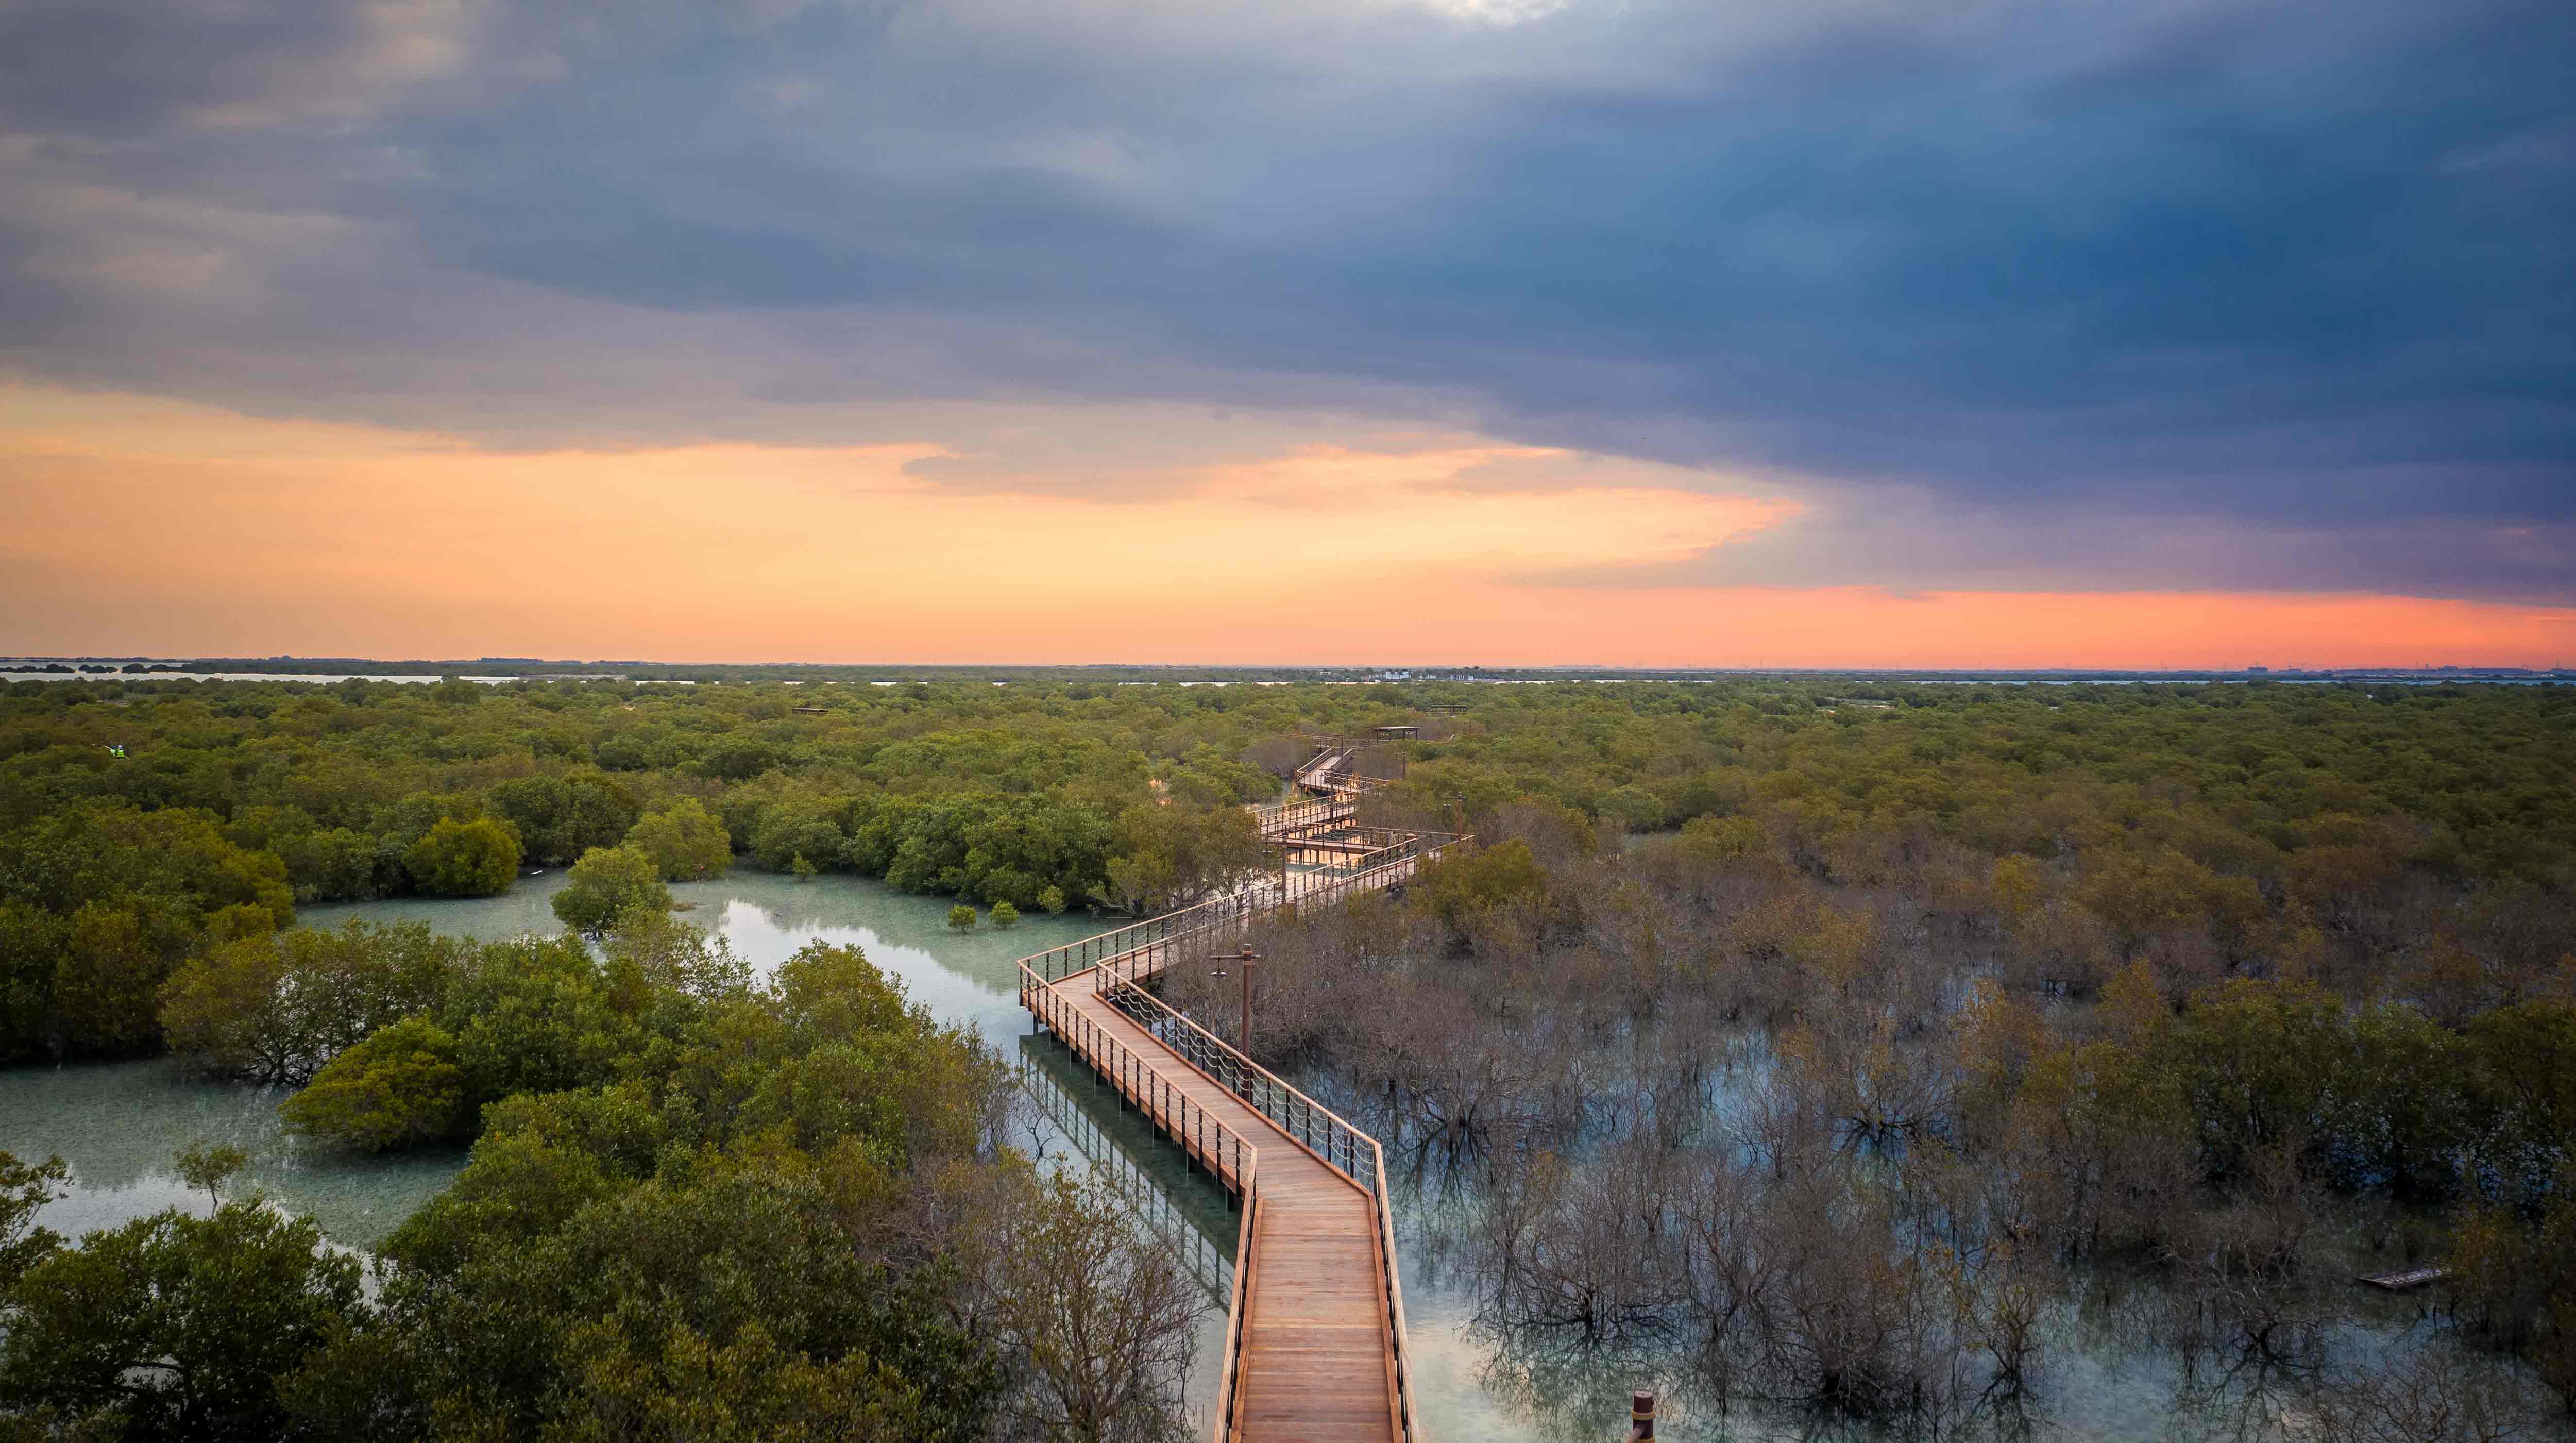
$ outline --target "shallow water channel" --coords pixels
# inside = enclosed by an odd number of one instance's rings
[[[0,1071],[0,1148],[30,1159],[58,1153],[76,1169],[75,1189],[40,1219],[65,1234],[116,1224],[191,1200],[168,1163],[174,1149],[201,1140],[241,1145],[254,1159],[242,1182],[265,1189],[286,1207],[315,1218],[337,1242],[369,1247],[443,1186],[465,1162],[462,1150],[366,1159],[298,1145],[282,1132],[274,1111],[284,1089],[198,1083],[165,1060]],[[672,887],[687,919],[724,937],[755,968],[766,971],[811,941],[855,942],[943,1021],[970,1024],[1006,1050],[1030,1029],[1016,1002],[1015,959],[1098,930],[1091,917],[1031,915],[1013,930],[958,935],[944,925],[950,901],[902,894],[861,878],[820,878],[804,884],[762,873]],[[300,908],[300,924],[331,928],[346,920],[425,921],[441,932],[486,940],[560,929],[549,903],[568,873],[521,879],[505,896],[467,900],[403,900]]]
[[[1046,1166],[1098,1166],[1127,1186],[1138,1222],[1182,1258],[1210,1298],[1189,1396],[1201,1410],[1212,1399],[1237,1223],[1222,1194],[1049,1039],[1035,1035],[1017,1000],[1015,959],[1100,930],[1097,918],[1030,914],[1015,929],[958,935],[944,925],[950,900],[905,894],[864,879],[826,877],[807,882],[749,873],[671,888],[687,915],[764,972],[812,940],[857,944],[942,1021],[973,1026],[1019,1065],[1033,1101],[1027,1143]],[[158,1061],[0,1071],[0,1148],[30,1159],[59,1153],[75,1170],[75,1189],[40,1220],[70,1235],[178,1206],[204,1210],[168,1166],[172,1151],[197,1140],[233,1142],[254,1158],[244,1181],[319,1222],[335,1243],[368,1248],[446,1184],[466,1159],[462,1151],[363,1159],[302,1146],[282,1133],[273,1110],[283,1090],[205,1084]],[[1433,1438],[1514,1443],[1622,1436],[1627,1388],[1655,1380],[1616,1374],[1617,1364],[1577,1363],[1563,1375],[1514,1384],[1490,1337],[1475,1328],[1476,1286],[1442,1244],[1457,1209],[1412,1201],[1399,1186],[1398,1233],[1419,1413]],[[2167,1364],[2140,1350],[2070,1335],[2056,1352],[2037,1436],[2114,1443],[2206,1435],[2167,1416],[2175,1381]],[[299,921],[325,928],[349,919],[426,921],[442,932],[488,940],[557,928],[548,901],[565,876],[524,878],[504,897],[459,901],[406,900],[303,908]],[[1773,1427],[1739,1413],[1724,1423],[1669,1414],[1662,1435],[1680,1440],[1843,1437],[1790,1420]]]
[[[283,1131],[274,1109],[287,1091],[193,1080],[168,1059],[136,1062],[0,1070],[0,1149],[31,1160],[59,1154],[74,1170],[71,1192],[41,1213],[40,1223],[72,1237],[174,1207],[204,1213],[209,1199],[186,1188],[170,1165],[173,1152],[195,1142],[231,1143],[251,1154],[251,1165],[233,1186],[261,1188],[286,1209],[315,1219],[335,1244],[370,1248],[451,1180],[467,1159],[462,1148],[371,1158],[304,1146]],[[941,1021],[969,1025],[1027,1068],[1050,1055],[1017,1003],[1017,958],[1101,931],[1096,917],[1030,913],[1013,929],[956,934],[945,925],[951,899],[908,895],[864,878],[824,877],[805,883],[757,872],[715,881],[672,885],[686,919],[725,939],[736,953],[764,973],[810,942],[855,943]],[[1235,1234],[1225,1200],[1082,1073],[1058,1060],[1064,1082],[1031,1087],[1038,1100],[1028,1142],[1046,1164],[1086,1167],[1096,1158],[1127,1185],[1142,1224],[1176,1246],[1195,1249],[1194,1270],[1217,1283],[1190,1391],[1195,1404],[1212,1396]],[[375,922],[424,921],[443,933],[488,940],[559,929],[549,899],[569,878],[559,872],[521,880],[505,896],[467,900],[405,900],[302,907],[299,924],[332,928],[353,917]]]

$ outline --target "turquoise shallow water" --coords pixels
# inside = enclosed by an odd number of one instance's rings
[[[169,1165],[173,1151],[199,1141],[233,1143],[254,1159],[242,1182],[268,1190],[286,1208],[315,1218],[336,1242],[369,1247],[449,1180],[464,1161],[461,1150],[367,1159],[302,1146],[281,1131],[274,1109],[285,1090],[197,1082],[167,1060],[0,1070],[0,1148],[31,1160],[60,1154],[75,1171],[73,1192],[44,1211],[42,1223],[67,1234],[118,1224],[172,1206],[206,1207],[203,1194],[190,1195]],[[945,927],[950,899],[906,895],[865,879],[824,877],[806,883],[757,873],[672,887],[687,919],[722,936],[762,972],[810,942],[856,943],[942,1020],[970,1024],[1007,1049],[1030,1028],[1016,1001],[1016,958],[1099,930],[1093,917],[1033,915],[1008,932],[985,927],[963,937]],[[548,901],[568,878],[561,871],[521,881],[503,897],[458,900],[411,899],[302,908],[300,923],[327,928],[350,918],[426,921],[442,932],[485,940],[559,929]]]
[[[286,1090],[210,1084],[192,1079],[167,1059],[150,1061],[0,1071],[0,1148],[28,1161],[58,1154],[74,1168],[73,1190],[41,1213],[39,1222],[67,1236],[116,1225],[174,1206],[207,1211],[206,1194],[189,1191],[169,1166],[173,1151],[198,1142],[233,1143],[251,1155],[252,1165],[236,1184],[265,1188],[285,1209],[314,1218],[334,1241],[367,1248],[447,1184],[464,1159],[460,1150],[377,1158],[345,1155],[302,1146],[282,1132],[274,1109]]]
[[[738,954],[763,973],[811,941],[856,945],[943,1021],[973,1025],[1003,1047],[1031,1029],[1017,1002],[1016,959],[1104,930],[1110,924],[1076,911],[1057,918],[1033,911],[1011,930],[981,926],[967,935],[950,931],[945,921],[955,899],[904,893],[867,878],[825,875],[806,882],[766,873],[740,872],[721,880],[671,885],[682,918],[727,940]],[[353,917],[376,921],[426,921],[441,932],[485,940],[560,931],[549,900],[569,879],[561,869],[521,880],[504,896],[481,899],[408,899],[308,907],[298,912],[301,923],[326,928]]]
[[[0,1071],[0,1147],[27,1159],[61,1155],[75,1170],[73,1191],[41,1214],[41,1223],[72,1236],[175,1206],[203,1213],[208,1199],[187,1189],[169,1165],[175,1150],[199,1141],[235,1143],[254,1159],[240,1184],[263,1188],[289,1211],[314,1218],[336,1244],[367,1249],[448,1183],[466,1160],[462,1150],[368,1159],[303,1146],[282,1131],[274,1109],[287,1090],[204,1083],[165,1060]],[[1034,912],[1013,929],[956,934],[945,925],[952,898],[908,895],[867,879],[825,876],[803,883],[758,872],[671,887],[685,919],[718,935],[762,973],[811,942],[855,943],[942,1021],[972,1025],[1014,1060],[1044,1047],[1017,1002],[1017,959],[1115,925],[1079,912],[1057,918]],[[1105,1165],[1132,1194],[1138,1223],[1167,1244],[1189,1248],[1204,1271],[1232,1252],[1232,1220],[1223,1200],[1079,1072],[1060,1061],[1021,1141],[1048,1167]],[[409,899],[301,908],[299,923],[329,928],[349,919],[426,922],[443,933],[486,940],[559,930],[549,899],[569,878],[559,871],[520,880],[507,895],[482,899]],[[1221,1303],[1201,1319],[1199,1359],[1187,1391],[1194,1407],[1213,1398],[1224,1321]]]

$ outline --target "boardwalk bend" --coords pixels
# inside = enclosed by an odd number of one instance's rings
[[[1243,891],[1022,959],[1021,1004],[1242,1203],[1213,1438],[1254,1443],[1409,1443],[1424,1437],[1415,1414],[1383,1156],[1379,1143],[1162,1002],[1146,985],[1174,964],[1199,963],[1275,911],[1399,885],[1421,865],[1464,837],[1358,824],[1357,798],[1379,783],[1357,774],[1358,747],[1326,747],[1294,774],[1300,798],[1255,810],[1264,838],[1282,857],[1282,871]]]

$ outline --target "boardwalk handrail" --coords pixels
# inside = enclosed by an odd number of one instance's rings
[[[1215,1436],[1219,1441],[1231,1438],[1240,1432],[1242,1344],[1247,1325],[1252,1281],[1257,1269],[1255,1242],[1258,1212],[1262,1201],[1256,1186],[1247,1185],[1243,1190],[1232,1295],[1229,1300],[1227,1325],[1220,1355],[1219,1391],[1215,1415]]]
[[[1447,833],[1412,832],[1402,841],[1365,853],[1346,868],[1331,868],[1329,881],[1306,880],[1322,874],[1302,873],[1300,886],[1286,886],[1275,876],[1198,904],[1022,958],[1020,962],[1048,982],[1062,981],[1098,966],[1109,976],[1137,977],[1160,969],[1147,964],[1185,942],[1195,945],[1218,941],[1272,912],[1313,902],[1332,903],[1353,890],[1375,890],[1391,881],[1375,875],[1389,867],[1431,859],[1462,839]]]
[[[1408,1340],[1382,1146],[1376,1139],[1251,1059],[1126,976],[1110,976],[1105,969],[1098,993],[1182,1060],[1262,1114],[1287,1137],[1360,1188],[1370,1198],[1386,1272],[1382,1321],[1394,1363],[1398,1436],[1409,1441],[1420,1438]],[[1336,895],[1380,879],[1362,873],[1316,890]],[[1425,862],[1467,838],[1451,838],[1419,854]],[[1248,1270],[1245,1255],[1238,1253],[1237,1278],[1241,1284]],[[1229,1415],[1220,1412],[1220,1428],[1230,1427]],[[1225,1366],[1230,1373],[1238,1363],[1229,1353]]]
[[[1149,1107],[1149,1115],[1182,1146],[1186,1154],[1248,1198],[1257,1172],[1258,1148],[1174,1086],[1147,1059],[1133,1053],[1119,1039],[1085,1018],[1050,984],[1022,964],[1022,1004],[1059,1037],[1079,1044],[1122,1090]]]
[[[1381,890],[1409,877],[1420,867],[1472,838],[1443,833],[1415,833],[1407,841],[1368,852],[1357,866],[1292,890],[1271,881],[1198,906],[1021,959],[1019,966],[1045,982],[1064,982],[1091,972],[1093,992],[1105,993],[1116,983],[1147,979],[1159,974],[1178,944],[1207,945],[1228,934],[1246,930],[1261,917],[1315,903],[1330,905],[1355,892]],[[1108,950],[1121,941],[1134,944]]]
[[[1177,926],[1146,935],[1146,941],[1093,961],[1092,990],[1107,993],[1111,982],[1131,982],[1158,974],[1182,946],[1218,946],[1252,929],[1252,921],[1312,904],[1331,904],[1358,892],[1381,892],[1464,839],[1446,832],[1414,832],[1411,840],[1367,853],[1353,866],[1298,874],[1298,887],[1269,881],[1171,915]],[[1116,934],[1132,939],[1142,928],[1121,928]],[[1072,948],[1055,948],[1049,956],[1083,946],[1072,942]],[[1080,975],[1076,970],[1059,981]]]
[[[1340,742],[1320,747],[1316,755],[1293,770],[1291,779],[1298,786],[1346,799],[1385,787],[1394,779],[1361,775],[1349,769],[1357,764],[1361,753],[1370,743]]]
[[[1174,1185],[1152,1174],[1108,1135],[1106,1127],[1077,1101],[1068,1086],[1034,1055],[1023,1049],[1015,1070],[1022,1088],[1029,1092],[1044,1115],[1068,1138],[1076,1151],[1111,1178],[1129,1212],[1184,1249],[1192,1276],[1216,1303],[1229,1307],[1234,1287],[1232,1257],[1223,1253],[1220,1241],[1187,1215],[1174,1194]]]
[[[1338,742],[1321,745],[1316,755],[1292,769],[1291,782],[1295,787],[1322,794],[1252,807],[1256,823],[1265,838],[1352,817],[1355,810],[1354,798],[1388,785],[1388,779],[1361,776],[1348,770],[1356,761],[1364,743]]]
[[[1374,789],[1385,784],[1382,779],[1361,777],[1346,770],[1357,760],[1358,745],[1344,744],[1325,748],[1294,772],[1293,779],[1297,785],[1334,794],[1355,793]]]
[[[1218,1443],[1241,1432],[1243,1350],[1258,1261],[1255,1228],[1261,1207],[1258,1148],[1191,1099],[1155,1066],[1070,1003],[1059,985],[1081,985],[1160,1044],[1173,1059],[1222,1087],[1288,1139],[1360,1190],[1373,1214],[1372,1265],[1382,1276],[1379,1301],[1389,1374],[1391,1431],[1403,1443],[1421,1440],[1383,1148],[1373,1138],[1167,1004],[1140,984],[1168,970],[1179,946],[1205,947],[1270,915],[1395,885],[1450,848],[1473,840],[1443,833],[1359,828],[1361,844],[1396,838],[1357,854],[1347,868],[1276,876],[1203,902],[1021,959],[1021,1003],[1049,1029],[1101,1068],[1195,1159],[1236,1188],[1243,1206],[1214,1425]],[[1327,749],[1295,773],[1296,784],[1327,793],[1324,798],[1253,809],[1266,835],[1320,824],[1290,817],[1350,818],[1350,797],[1382,785],[1381,780],[1340,775],[1358,749],[1345,745]]]
[[[1419,1439],[1406,1326],[1382,1146],[1375,1139],[1132,981],[1120,979],[1103,990],[1103,998],[1197,1070],[1259,1112],[1292,1141],[1360,1188],[1369,1197],[1385,1264],[1382,1322],[1394,1360],[1400,1438]],[[1247,1269],[1239,1253],[1236,1276],[1241,1280]]]
[[[1354,813],[1354,805],[1348,798],[1337,796],[1303,798],[1253,807],[1256,824],[1265,838],[1350,818]]]
[[[1257,894],[1276,887],[1276,883],[1267,881],[1189,906],[1020,959],[1023,966],[1034,968],[1045,981],[1059,981],[1110,959],[1134,953],[1196,931],[1218,918],[1267,909]]]

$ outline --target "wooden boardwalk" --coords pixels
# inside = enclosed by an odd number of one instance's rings
[[[1405,832],[1406,842],[1373,837],[1347,868],[1283,872],[1241,892],[1022,960],[1022,1002],[1044,1026],[1241,1201],[1242,1214],[1213,1437],[1220,1442],[1333,1443],[1421,1439],[1411,1397],[1400,1280],[1395,1271],[1382,1153],[1374,1140],[1167,1006],[1145,986],[1175,963],[1197,962],[1241,937],[1274,910],[1397,886],[1458,837]],[[1266,835],[1286,846],[1350,822],[1352,797],[1375,784],[1347,776],[1347,750],[1337,764],[1329,752],[1300,770],[1297,780],[1322,798],[1256,810]]]

